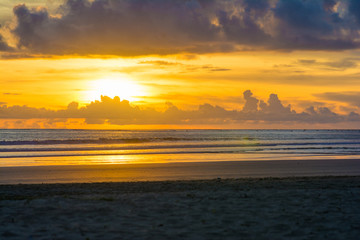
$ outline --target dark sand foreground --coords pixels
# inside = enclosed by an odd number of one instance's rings
[[[52,184],[30,185],[0,185],[0,239],[7,239],[360,239],[360,176],[352,177],[339,176],[335,177],[252,178],[147,182]]]

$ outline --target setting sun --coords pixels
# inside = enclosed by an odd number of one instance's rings
[[[3,1],[0,10],[0,128],[142,128],[271,128],[359,128],[360,118],[360,76],[359,72],[360,36],[355,36],[360,30],[360,15],[357,10],[358,0],[320,0],[316,1],[298,0],[274,0],[252,1],[247,0],[211,1],[141,1],[83,0],[75,1],[61,0],[55,1],[41,0]]]
[[[338,239],[358,239],[360,234],[359,194],[360,168],[360,0],[80,0],[0,0],[0,204],[2,209],[0,233],[1,239],[288,239],[323,239],[329,236]]]
[[[113,97],[118,96],[122,99],[126,99],[127,100],[132,101],[136,100],[136,98],[145,94],[144,86],[143,87],[134,81],[124,77],[119,78],[108,78],[100,79],[93,81],[89,84],[91,89],[86,93],[86,97],[90,100],[99,99],[101,95],[106,96],[113,98]]]

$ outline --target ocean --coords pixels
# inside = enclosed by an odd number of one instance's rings
[[[58,130],[40,129],[15,130],[4,129],[0,131],[0,167],[27,166],[72,165],[110,164],[133,163],[206,162],[215,161],[255,161],[278,160],[303,160],[326,159],[358,159],[360,154],[360,130],[72,130],[64,129]]]

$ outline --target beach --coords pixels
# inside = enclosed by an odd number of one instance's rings
[[[111,164],[83,165],[39,166],[9,167],[0,167],[0,184],[68,183],[81,182],[85,183],[92,182],[112,182],[135,181],[156,181],[179,180],[199,180],[219,178],[270,177],[318,176],[343,176],[360,175],[360,161],[357,159],[334,159],[330,160],[284,160],[274,161],[270,160],[256,161],[188,162],[158,163],[144,164]]]
[[[360,212],[358,205],[360,198],[360,132],[353,130],[315,130],[311,131],[275,130],[193,130],[165,131],[39,130],[1,130],[3,138],[0,145],[0,239],[357,239],[360,234]]]
[[[0,0],[0,240],[109,240],[189,240],[267,239],[330,240],[360,240],[360,0],[91,0]]]
[[[1,213],[0,235],[2,239],[271,239],[358,239],[360,232],[360,210],[358,206],[360,199],[360,176],[349,177],[343,176],[334,177],[326,176],[320,177],[254,178],[174,181],[157,181],[109,183],[30,184],[0,185]]]

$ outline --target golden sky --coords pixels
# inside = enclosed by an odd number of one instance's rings
[[[256,1],[244,0],[218,1],[192,0],[187,1],[83,0],[55,1],[45,0],[29,1],[6,0],[0,2],[0,128],[238,128],[360,128],[360,87],[359,56],[360,2],[353,0],[322,0],[312,1],[298,0],[288,1],[282,0]]]

